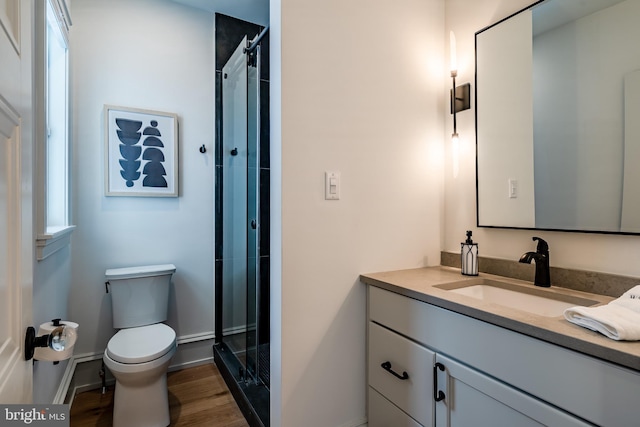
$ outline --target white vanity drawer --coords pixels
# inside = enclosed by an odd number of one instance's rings
[[[435,358],[434,352],[420,345],[373,322],[369,322],[369,356],[368,371],[369,385],[401,409],[412,416],[421,424],[427,426],[433,425],[433,369]]]
[[[369,286],[369,294],[368,298],[369,310],[369,320],[376,322],[413,339],[417,341],[431,345],[431,339],[432,331],[439,319],[433,315],[433,312],[428,304],[385,290],[371,286]]]
[[[372,388],[369,386],[368,395],[368,406],[369,410],[368,423],[368,427],[422,427],[422,426],[394,405]]]

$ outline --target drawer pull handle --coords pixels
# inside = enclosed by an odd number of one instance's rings
[[[445,369],[444,365],[438,362],[434,365],[433,370],[433,391],[434,399],[437,403],[445,399],[445,394],[442,390],[438,390],[437,375],[437,371],[438,369],[442,371],[446,370]]]
[[[405,380],[409,378],[408,372],[404,371],[403,371],[402,375],[399,374],[393,370],[392,370],[391,366],[392,366],[390,361],[388,361],[381,364],[381,367],[401,380]]]

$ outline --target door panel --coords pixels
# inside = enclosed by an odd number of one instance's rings
[[[486,427],[505,426],[532,427],[537,426],[572,427],[585,427],[591,425],[552,406],[469,367],[437,353],[436,360],[444,366],[444,372],[438,372],[437,379],[438,389],[444,392],[445,398],[436,404],[436,425],[449,427],[462,426]]]
[[[24,339],[26,327],[31,323],[32,265],[34,252],[32,214],[32,147],[31,66],[29,46],[31,26],[31,2],[0,0],[0,113],[0,317],[5,333],[0,336],[0,403],[29,403],[32,398],[32,362],[24,360]]]

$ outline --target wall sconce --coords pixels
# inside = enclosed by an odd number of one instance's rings
[[[455,35],[452,30],[450,33],[450,47],[451,75],[453,82],[453,86],[450,92],[450,111],[453,116],[453,126],[452,141],[457,142],[458,137],[457,128],[456,115],[458,112],[466,110],[470,108],[470,84],[466,83],[460,86],[456,86],[457,69],[456,42]]]

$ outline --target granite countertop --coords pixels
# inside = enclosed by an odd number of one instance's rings
[[[458,268],[439,266],[366,274],[361,274],[360,279],[363,283],[381,288],[480,320],[551,343],[638,371],[640,371],[640,342],[618,341],[610,339],[601,334],[568,322],[563,316],[547,317],[496,304],[490,303],[468,296],[462,295],[437,287],[458,282],[469,282],[483,278],[496,280],[536,290],[542,289],[551,292],[574,297],[579,297],[598,301],[597,305],[609,303],[615,298],[554,286],[547,288],[538,288],[530,282],[482,273],[478,276],[462,276]]]

